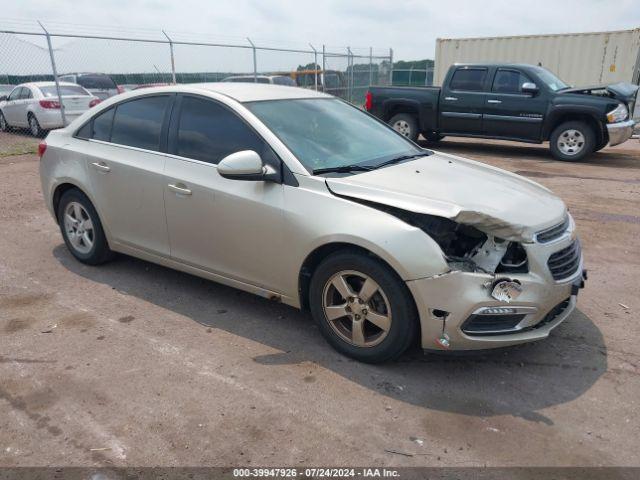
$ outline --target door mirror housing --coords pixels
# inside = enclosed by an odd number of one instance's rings
[[[236,152],[225,157],[218,163],[218,172],[222,177],[235,180],[256,181],[263,181],[268,174],[268,167],[265,167],[259,154],[251,150]]]
[[[531,82],[524,82],[521,87],[521,91],[526,94],[531,94],[532,96],[537,94],[539,90],[538,86],[535,83]]]
[[[7,95],[3,95],[1,96],[0,97],[0,102],[5,101],[9,98],[8,97]]]

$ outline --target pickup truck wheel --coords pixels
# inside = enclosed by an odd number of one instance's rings
[[[584,122],[576,121],[569,121],[558,126],[552,133],[550,139],[550,147],[552,155],[558,160],[567,161],[577,161],[581,160],[594,151],[595,141],[595,134],[590,126]]]
[[[418,129],[418,125],[416,117],[410,114],[403,113],[393,116],[389,121],[389,125],[391,125],[394,130],[415,142],[417,139],[419,134]]]

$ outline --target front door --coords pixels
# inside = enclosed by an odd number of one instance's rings
[[[23,100],[22,102],[21,97],[24,87],[18,87],[13,89],[8,98],[6,103],[3,108],[3,114],[8,124],[12,126],[26,126],[26,114],[24,120],[21,115]]]
[[[79,133],[89,138],[87,145],[78,147],[84,150],[88,173],[98,210],[113,240],[128,246],[144,250],[157,255],[169,256],[169,247],[163,197],[165,154],[161,153],[162,126],[167,123],[172,96],[162,95],[158,96],[147,96],[122,103],[97,116],[87,128],[83,127]]]
[[[483,123],[484,132],[487,136],[537,141],[540,139],[542,126],[547,106],[547,100],[539,94],[522,93],[522,87],[524,83],[533,83],[526,75],[518,70],[505,68],[498,68],[494,76],[490,93],[487,94],[484,108]]]
[[[260,154],[264,162],[278,166],[279,160],[263,139],[233,111],[216,101],[202,97],[186,95],[179,98],[172,119],[169,136],[169,154],[165,168],[164,199],[172,257],[181,262],[239,281],[278,292],[284,289],[283,277],[278,259],[285,249],[283,210],[283,185],[273,182],[232,180],[221,177],[217,170],[217,163],[228,154],[244,150],[254,150]]]
[[[442,88],[440,96],[440,133],[444,134],[477,135],[482,135],[482,111],[486,95],[485,91],[488,69],[484,67],[459,67],[453,73],[451,77]]]

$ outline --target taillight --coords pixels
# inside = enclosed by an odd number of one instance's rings
[[[372,93],[369,91],[367,91],[365,97],[365,109],[368,111],[370,111],[372,107]]]
[[[49,109],[60,109],[60,102],[53,100],[40,100],[39,103],[42,108]]]
[[[125,93],[125,89],[121,86],[119,85],[118,84],[117,89],[118,94],[120,94]]]
[[[44,140],[40,142],[38,146],[38,154],[39,158],[42,158],[46,150],[47,146],[46,142]]]
[[[95,106],[101,102],[101,99],[97,98],[96,98],[92,100],[91,100],[89,104],[89,108],[91,108]]]

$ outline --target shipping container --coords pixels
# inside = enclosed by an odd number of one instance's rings
[[[546,67],[572,86],[582,86],[621,82],[639,83],[640,69],[640,28],[630,30],[588,33],[516,36],[481,38],[437,39],[435,58],[434,83],[440,86],[448,69],[453,63],[479,62],[510,62],[534,64]]]

